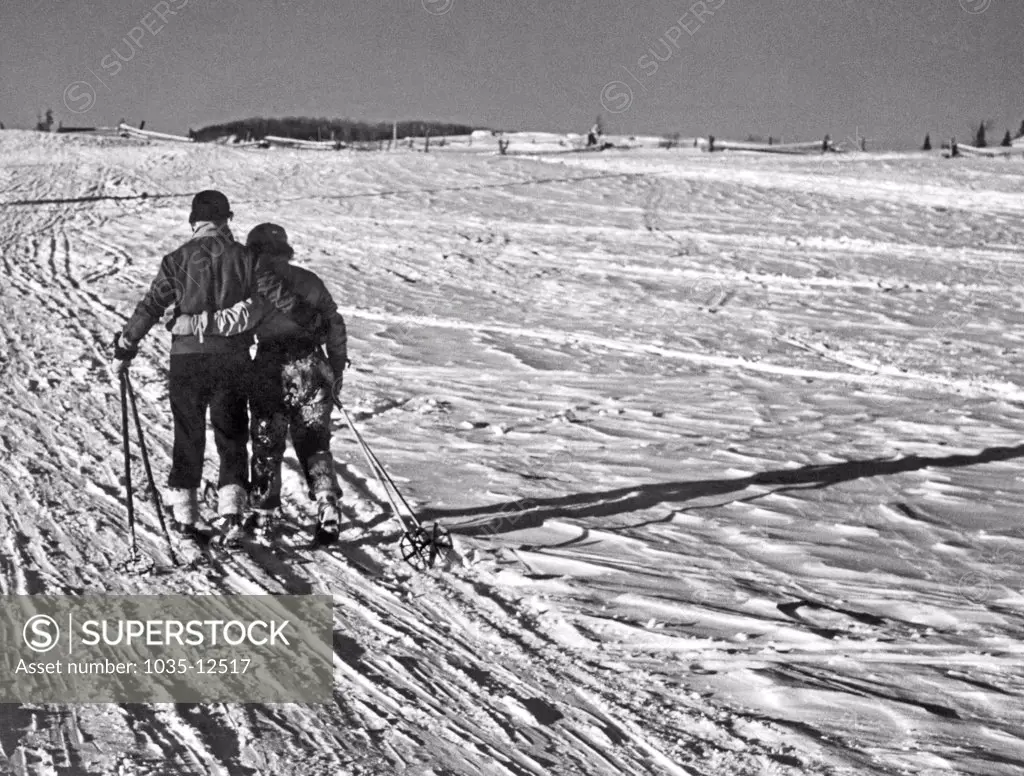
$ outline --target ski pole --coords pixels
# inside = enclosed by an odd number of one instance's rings
[[[408,531],[409,526],[391,491],[385,482],[385,476],[393,489],[395,487],[380,463],[368,446],[354,424],[346,409],[339,404],[338,407],[341,411],[349,427],[352,431],[371,470],[384,491],[385,495],[396,515],[403,524],[404,528]],[[418,520],[416,520],[415,515],[411,515],[412,521],[415,527],[419,527]]]
[[[421,527],[420,522],[412,509],[399,490],[386,470],[355,427],[344,408],[340,407],[364,454],[373,469],[381,485],[387,492],[386,482],[406,511],[406,516],[417,528]],[[399,512],[396,506],[393,502],[393,507]]]
[[[158,490],[154,478],[138,410],[134,391],[127,368],[124,373],[124,382],[127,387],[127,392],[139,441],[140,451],[152,497],[153,503],[162,533],[167,543],[169,556],[173,565],[180,565],[173,546],[167,527]]]
[[[137,559],[137,553],[135,527],[135,519],[131,470],[128,410],[128,402],[127,397],[128,389],[126,365],[119,371],[122,426],[123,449],[125,470],[126,496],[129,528],[131,539],[131,553],[133,564]]]
[[[369,447],[364,443],[367,451],[386,481],[394,492],[395,496],[404,507],[407,513],[407,517],[412,521],[417,528],[421,527],[421,523],[413,510],[395,484],[386,470]]]
[[[358,430],[340,401],[337,405],[356,439],[365,458],[404,529],[403,540],[400,544],[404,560],[415,567],[428,568],[432,567],[441,550],[449,550],[453,548],[450,535],[435,520],[432,531],[427,532],[385,469]],[[395,499],[403,505],[407,514],[404,516]],[[419,567],[413,560],[414,556],[419,562]]]
[[[385,482],[386,472],[355,426],[344,407],[339,402],[338,407],[343,414],[374,476],[377,480],[403,529],[403,534],[400,546],[404,560],[415,566],[411,558],[416,557],[423,568],[430,567],[436,554],[436,550],[432,550],[429,556],[425,556],[423,551],[429,541],[414,515],[412,528],[398,505],[392,493],[393,480],[390,489]]]

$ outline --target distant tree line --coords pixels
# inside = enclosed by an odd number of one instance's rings
[[[973,138],[972,142],[975,147],[981,148],[985,148],[989,146],[988,133],[993,129],[994,123],[992,120],[983,120],[976,129],[972,132]],[[1015,139],[1024,138],[1024,122],[1023,120],[1015,136],[1007,129],[999,146],[1006,147],[1010,147]],[[928,151],[932,149],[930,135],[926,135],[922,150]]]
[[[303,140],[334,140],[348,143],[373,142],[390,139],[393,132],[393,124],[386,122],[370,123],[351,120],[301,117],[281,118],[251,118],[207,126],[197,130],[190,130],[190,136],[200,142],[209,142],[220,138],[234,136],[242,140],[258,140],[268,135]],[[467,125],[440,122],[418,121],[401,121],[396,124],[398,139],[431,135],[470,135],[475,128]]]

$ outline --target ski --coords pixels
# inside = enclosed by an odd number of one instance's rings
[[[278,526],[269,539],[264,539],[248,534],[238,541],[237,550],[244,552],[251,557],[256,564],[287,586],[297,587],[308,583],[293,570],[288,560],[293,559],[302,565],[315,565],[325,556],[340,562],[373,579],[384,579],[388,568],[355,543],[345,540],[343,531],[338,541],[327,544],[316,541],[316,536],[305,538],[303,529],[290,526]],[[225,548],[226,553],[236,548]],[[214,555],[219,552],[213,548]]]

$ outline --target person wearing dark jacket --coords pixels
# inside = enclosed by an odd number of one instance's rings
[[[263,518],[281,506],[281,467],[289,433],[306,481],[309,497],[316,501],[318,516],[316,534],[317,543],[331,543],[339,537],[343,515],[341,493],[330,448],[330,420],[333,403],[339,402],[344,370],[347,364],[347,338],[345,322],[324,283],[315,273],[290,263],[294,253],[283,227],[267,223],[253,228],[246,240],[255,260],[275,273],[309,308],[317,313],[320,330],[313,334],[286,313],[265,300],[250,300],[212,315],[183,316],[175,325],[178,331],[212,332],[220,336],[243,336],[253,330],[258,341],[250,391],[251,432],[252,446],[250,505]]]
[[[218,512],[225,527],[240,523],[246,504],[248,480],[248,423],[247,400],[252,368],[249,352],[252,335],[234,337],[173,334],[170,356],[169,397],[174,424],[173,457],[163,501],[171,508],[174,525],[187,534],[201,529],[197,491],[201,482],[205,449],[207,409],[220,459],[218,486]],[[195,194],[189,219],[194,234],[185,244],[163,258],[156,276],[121,333],[115,335],[114,357],[126,364],[137,354],[140,342],[172,305],[177,315],[210,314],[256,295],[309,326],[316,316],[272,270],[257,265],[246,247],[235,241],[227,225],[233,214],[224,194],[209,189]]]

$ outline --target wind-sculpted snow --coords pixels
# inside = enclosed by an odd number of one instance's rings
[[[859,154],[823,158],[689,153],[658,150],[502,157],[487,150],[329,154],[0,132],[0,376],[0,590],[5,593],[330,593],[335,601],[333,705],[11,706],[0,718],[0,754],[16,774],[651,774],[1016,774],[1024,768],[1021,561],[1024,556],[1019,317],[1022,165],[1015,161]],[[128,575],[117,387],[108,370],[106,347],[151,279],[161,256],[186,238],[188,198],[210,186],[224,190],[232,201],[236,237],[264,220],[286,225],[301,263],[324,276],[348,321],[352,367],[345,379],[346,403],[407,498],[454,533],[464,561],[450,568],[416,576],[393,559],[398,529],[349,432],[338,423],[333,438],[346,499],[371,529],[356,547],[315,553],[304,549],[310,512],[294,457],[286,457],[282,534],[277,549],[255,546],[206,571]],[[168,334],[158,326],[131,367],[154,465],[161,480],[169,464],[171,426],[166,393]],[[140,548],[160,566],[167,560],[149,501],[138,494]]]

